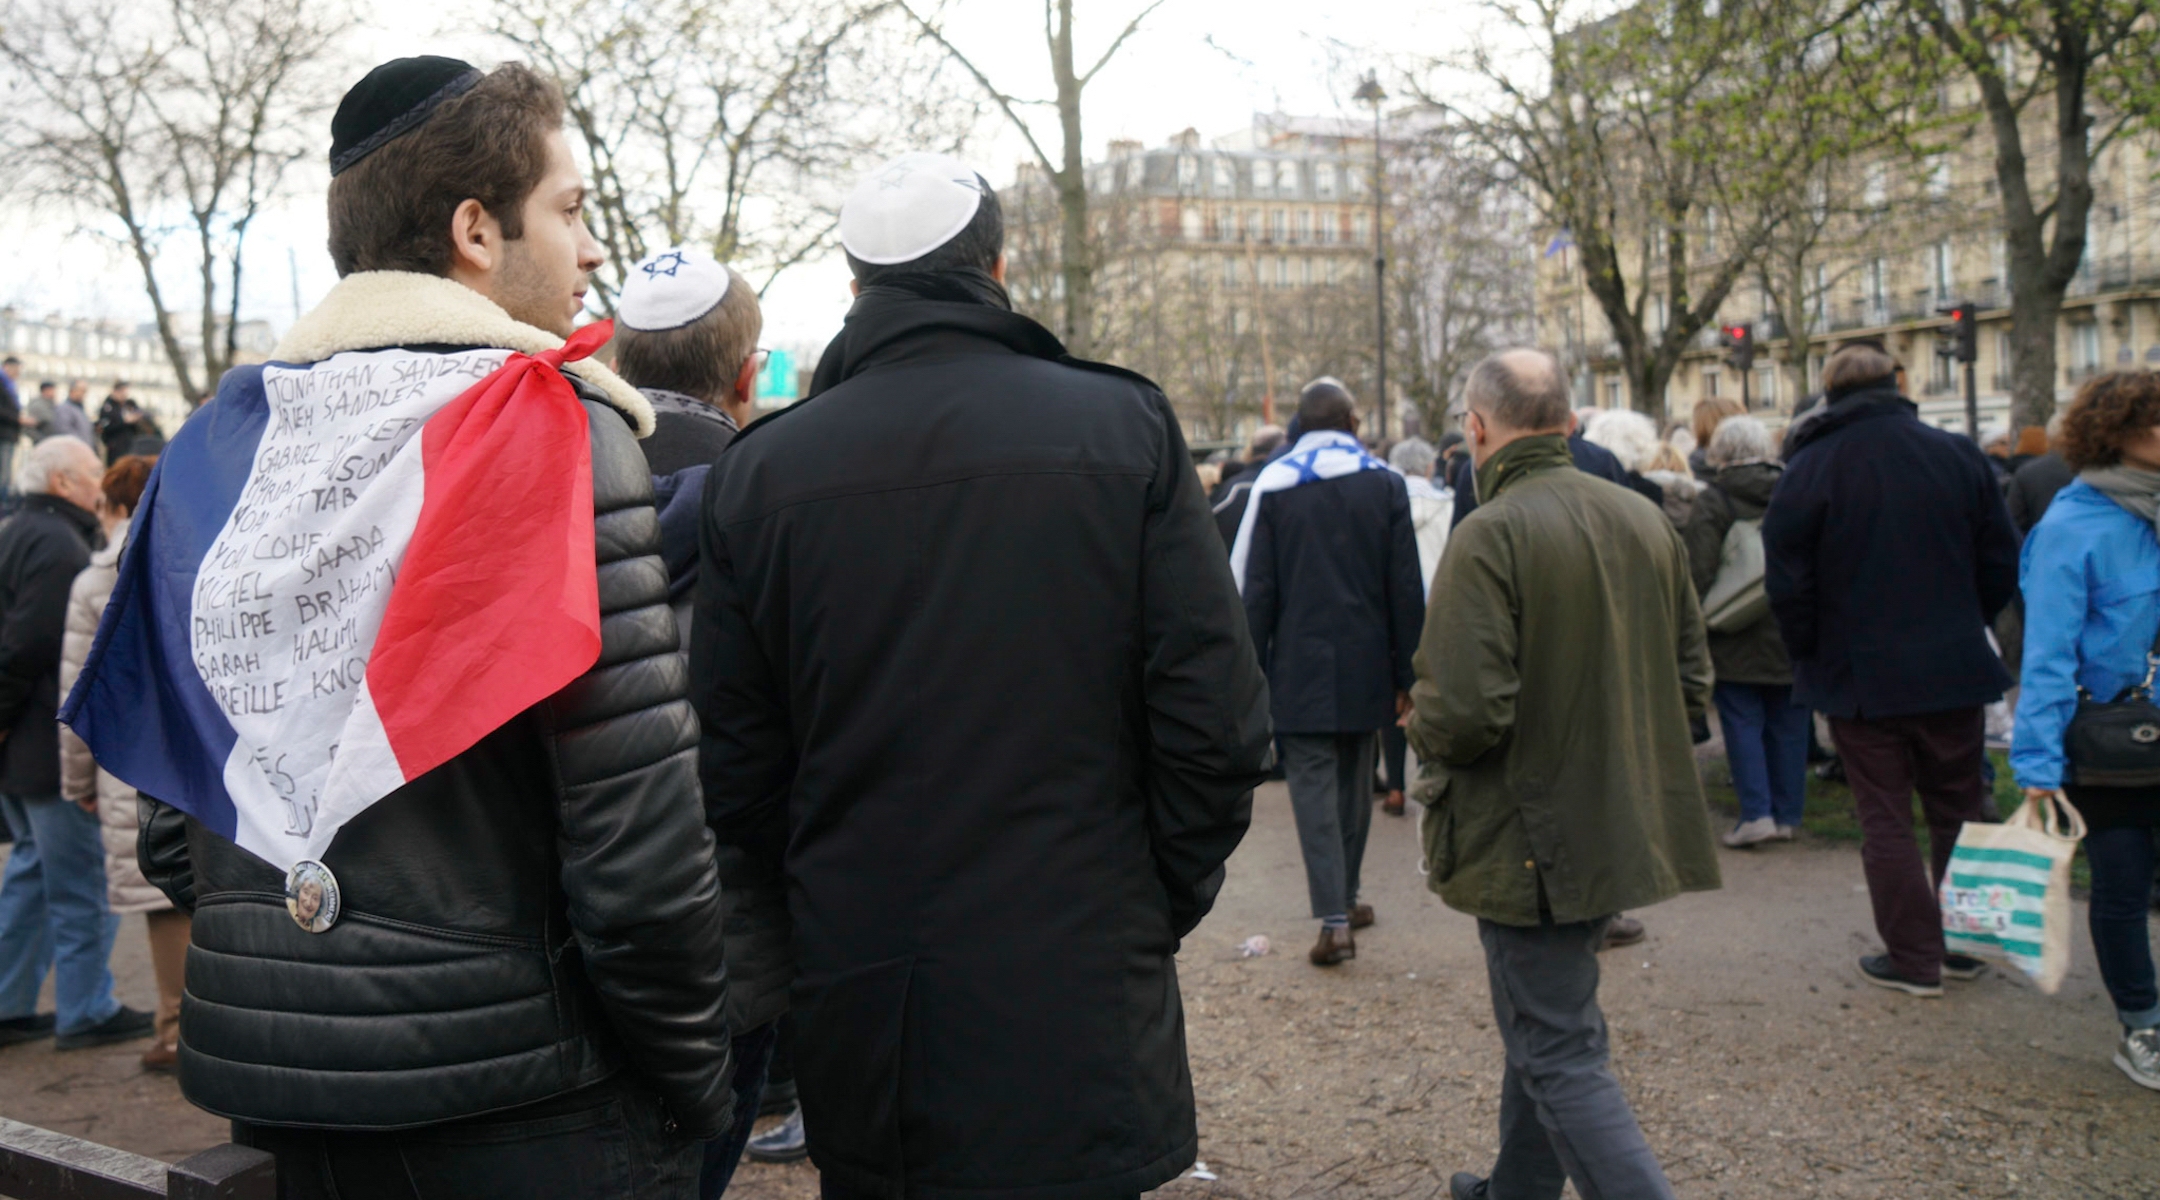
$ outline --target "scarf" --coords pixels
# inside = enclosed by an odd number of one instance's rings
[[[2160,472],[2118,463],[2112,466],[2086,468],[2079,473],[2080,479],[2128,511],[2155,526],[2156,535],[2160,535]]]
[[[1270,463],[1255,480],[1232,547],[1230,566],[1241,594],[1245,584],[1247,563],[1260,506],[1266,494],[1369,470],[1388,470],[1387,465],[1367,452],[1356,436],[1344,431],[1322,430],[1301,436],[1290,451]]]

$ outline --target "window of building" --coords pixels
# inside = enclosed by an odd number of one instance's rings
[[[1885,164],[1878,162],[1869,164],[1864,173],[1863,200],[1866,207],[1870,209],[1879,209],[1887,205],[1888,197],[1888,174]]]
[[[1264,236],[1264,215],[1262,210],[1255,208],[1248,210],[1247,219],[1247,232],[1250,239],[1256,242],[1262,240]]]
[[[1868,260],[1866,271],[1867,300],[1872,311],[1870,320],[1878,322],[1884,319],[1884,311],[1887,305],[1887,261],[1880,256]]]
[[[1947,239],[1934,244],[1931,251],[1934,298],[1937,304],[1951,304],[1954,288],[1954,262],[1951,244]]]
[[[1180,229],[1182,237],[1187,240],[1197,241],[1203,237],[1202,214],[1197,207],[1188,206],[1182,209],[1180,216]]]
[[[1750,403],[1761,408],[1774,408],[1778,403],[1778,372],[1773,366],[1763,365],[1756,368]]]
[[[1311,286],[1314,282],[1314,267],[1313,260],[1309,257],[1300,257],[1299,262],[1299,281],[1302,285]]]
[[[1217,157],[1212,160],[1213,191],[1221,195],[1230,195],[1235,193],[1235,174],[1233,161],[1224,157]]]
[[[1952,181],[1952,168],[1947,155],[1937,155],[1930,158],[1927,173],[1927,190],[1930,198],[1938,200],[1946,199],[1950,193]]]
[[[1668,318],[1667,299],[1662,293],[1654,297],[1653,327],[1651,332],[1655,335],[1662,335],[1667,326]]]
[[[1705,398],[1718,398],[1720,394],[1720,388],[1721,372],[1717,369],[1705,367],[1702,372],[1703,389],[1702,393]]]
[[[1293,240],[1299,243],[1310,243],[1313,239],[1313,213],[1309,210],[1299,210],[1295,215],[1293,230]]]
[[[1372,235],[1370,214],[1359,212],[1352,217],[1352,241],[1357,244],[1369,244]]]
[[[1347,166],[1343,169],[1342,178],[1349,196],[1358,197],[1365,195],[1368,181],[1365,171],[1353,166]]]
[[[1314,185],[1316,197],[1323,199],[1331,199],[1335,197],[1337,188],[1337,177],[1335,164],[1327,162],[1322,162],[1314,165]]]
[[[1275,166],[1275,182],[1277,194],[1285,196],[1293,196],[1299,193],[1301,180],[1297,163],[1290,161],[1280,161]]]
[[[1237,286],[1239,282],[1238,260],[1235,255],[1225,255],[1222,260],[1222,280],[1225,287],[1233,288]]]
[[[1609,409],[1617,409],[1621,407],[1621,384],[1618,379],[1605,381],[1605,407]]]
[[[1291,283],[1291,271],[1290,260],[1283,256],[1278,256],[1275,261],[1275,282],[1278,287],[1288,287]]]
[[[1321,278],[1325,285],[1333,286],[1338,282],[1339,274],[1339,261],[1333,257],[1322,260],[1321,266]]]
[[[2080,371],[2089,372],[2097,370],[2101,362],[2099,323],[2087,321],[2074,325],[2072,332],[2072,353],[2073,367]]]
[[[1177,160],[1177,177],[1179,188],[1183,190],[1194,188],[1198,184],[1199,174],[1199,163],[1196,157],[1189,155],[1181,155]]]
[[[1252,188],[1256,195],[1271,195],[1274,189],[1273,164],[1266,160],[1255,160],[1252,165]]]
[[[1705,207],[1703,218],[1703,227],[1704,231],[1703,252],[1706,259],[1714,260],[1717,254],[1718,234],[1717,209]]]
[[[1289,241],[1289,215],[1286,209],[1274,209],[1271,214],[1271,231],[1273,240],[1280,243]]]
[[[1316,226],[1316,240],[1321,244],[1334,244],[1339,240],[1340,222],[1338,214],[1331,210],[1324,210],[1318,214]]]

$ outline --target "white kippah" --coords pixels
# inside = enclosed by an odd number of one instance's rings
[[[847,252],[863,263],[889,265],[916,260],[945,244],[967,227],[981,205],[982,193],[978,173],[950,155],[919,152],[898,156],[867,174],[845,199],[840,216],[840,239]]]
[[[629,270],[617,302],[617,321],[626,328],[649,333],[687,326],[713,310],[726,297],[730,284],[730,273],[723,265],[696,249],[676,246],[649,256]]]

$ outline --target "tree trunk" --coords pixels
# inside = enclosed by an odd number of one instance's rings
[[[1803,399],[1815,389],[1810,375],[1812,340],[1812,306],[1809,301],[1804,254],[1781,255],[1777,266],[1780,282],[1773,296],[1786,334],[1781,362],[1793,396],[1792,410],[1797,412]]]
[[[1055,178],[1061,212],[1061,275],[1064,281],[1065,343],[1072,356],[1085,359],[1092,356],[1094,336],[1094,285],[1088,193],[1083,152],[1081,101],[1084,84],[1077,73],[1073,56],[1073,0],[1058,0],[1058,25],[1051,35],[1050,46],[1062,140],[1062,166]]]

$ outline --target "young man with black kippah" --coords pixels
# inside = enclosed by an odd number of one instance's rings
[[[728,447],[708,485],[690,667],[704,730],[702,766],[716,831],[758,881],[785,889],[792,925],[795,1076],[810,1148],[826,1197],[964,1195],[1116,1200],[1175,1179],[1196,1157],[1195,1113],[1173,954],[1212,905],[1270,759],[1267,691],[1177,417],[1155,385],[1130,372],[1071,359],[1049,330],[1012,311],[1003,287],[1002,223],[995,196],[974,170],[944,155],[913,154],[879,167],[845,200],[840,227],[859,295],[817,370],[810,398],[749,427]]]
[[[515,63],[485,74],[458,60],[420,57],[382,65],[347,93],[332,123],[329,245],[342,280],[261,365],[238,368],[175,437],[141,503],[98,644],[62,716],[110,771],[145,794],[144,873],[195,918],[179,1047],[183,1094],[233,1122],[235,1140],[276,1154],[281,1197],[692,1197],[704,1141],[729,1128],[732,1104],[719,884],[695,774],[695,732],[639,438],[654,427],[649,401],[591,358],[608,326],[575,327],[600,250],[582,221],[584,185],[569,149],[556,85]]]

